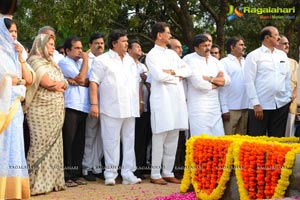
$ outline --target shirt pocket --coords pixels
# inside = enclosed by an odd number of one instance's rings
[[[287,66],[285,61],[279,61],[278,67],[279,65],[279,71],[280,75],[286,75],[287,71]]]

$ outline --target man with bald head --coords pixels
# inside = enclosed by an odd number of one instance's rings
[[[180,41],[176,39],[170,39],[169,41],[169,45],[170,49],[174,50],[178,55],[180,57],[182,57],[183,49],[182,50],[182,45]]]
[[[183,175],[184,164],[185,160],[185,153],[186,145],[185,147],[186,139],[186,132],[188,136],[188,134],[187,131],[179,131],[179,136],[178,141],[176,154],[174,167],[173,171],[176,178],[181,179],[182,179]],[[183,52],[182,45],[180,41],[176,39],[173,38],[169,40],[168,47],[176,52],[180,58],[182,58]],[[186,94],[187,85],[186,84],[185,80],[183,80],[183,86]]]
[[[288,118],[286,128],[285,136],[293,136],[293,129],[295,118],[297,106],[296,98],[297,96],[297,73],[298,65],[297,61],[291,58],[289,58],[289,63],[291,72],[291,76],[292,96],[292,101],[290,105]],[[281,35],[279,43],[276,48],[283,51],[287,54],[289,53],[289,47],[290,49],[289,41],[286,36]]]
[[[291,76],[288,58],[284,52],[275,48],[279,44],[280,38],[277,28],[273,26],[267,26],[262,29],[260,33],[260,41],[262,42],[262,46],[249,53],[246,58],[244,70],[246,90],[250,101],[249,108],[249,113],[248,134],[252,136],[259,136],[263,135],[279,137],[283,137],[285,133],[287,118],[292,95],[291,82]]]

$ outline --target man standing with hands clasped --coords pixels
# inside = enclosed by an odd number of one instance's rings
[[[128,40],[126,30],[114,30],[109,34],[108,41],[109,51],[95,58],[91,71],[90,82],[90,96],[91,106],[90,113],[91,117],[98,118],[100,112],[101,130],[101,134],[103,141],[103,146],[105,162],[105,185],[115,185],[115,180],[118,175],[118,169],[120,157],[120,140],[122,140],[123,160],[121,168],[121,174],[123,179],[122,184],[133,184],[140,183],[141,179],[136,177],[133,173],[136,169],[136,164],[134,148],[135,117],[139,117],[139,79],[136,64],[132,58],[126,53],[128,48]]]
[[[277,28],[272,26],[267,26],[262,29],[260,33],[260,39],[262,43],[262,46],[251,52],[250,52],[246,58],[244,70],[246,89],[250,102],[249,111],[248,135],[254,136],[269,135],[267,136],[283,137],[285,134],[286,124],[292,95],[290,70],[289,63],[287,56],[284,52],[275,48],[279,44],[280,38]]]
[[[185,95],[181,79],[187,77],[191,74],[191,70],[180,58],[173,50],[167,49],[167,45],[171,37],[172,36],[168,25],[162,22],[158,22],[152,26],[152,37],[155,41],[155,45],[147,55],[146,60],[146,64],[152,77],[150,101],[151,112],[152,142],[152,164],[150,181],[155,184],[159,184],[164,185],[168,182],[180,184],[180,180],[176,179],[172,172],[174,164],[179,132],[179,130],[184,130],[188,129],[188,118]],[[162,167],[162,176],[160,172]]]

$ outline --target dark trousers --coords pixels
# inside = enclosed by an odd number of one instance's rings
[[[84,152],[85,140],[85,130],[87,114],[83,112],[67,108],[66,107],[65,119],[62,131],[63,133],[63,142],[65,173],[65,179],[67,180],[71,179],[74,180],[78,179],[81,175],[82,171],[82,161]]]
[[[135,147],[136,165],[138,170],[145,166],[146,166],[146,159],[147,147],[151,139],[152,135],[150,121],[150,112],[143,112],[139,118],[136,118],[135,127]]]
[[[289,107],[290,103],[286,104],[286,105],[276,109],[272,110],[263,110],[263,120],[257,120],[255,117],[254,111],[253,109],[249,109],[248,124],[248,132],[247,134],[251,136],[265,136],[263,135],[278,137],[283,137],[285,136],[285,132],[288,114],[289,112]]]

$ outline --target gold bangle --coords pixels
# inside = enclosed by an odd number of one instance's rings
[[[27,61],[18,61],[21,63],[25,63]]]

